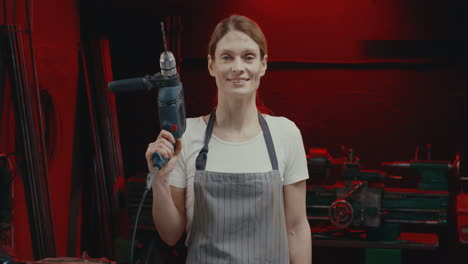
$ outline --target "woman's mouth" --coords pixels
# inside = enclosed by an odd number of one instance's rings
[[[249,79],[245,79],[243,78],[241,79],[228,79],[228,81],[232,82],[234,84],[240,85],[245,84],[248,80],[249,82]]]

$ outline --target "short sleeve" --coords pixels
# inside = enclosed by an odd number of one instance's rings
[[[309,178],[308,171],[306,156],[301,133],[297,126],[290,120],[290,135],[287,136],[288,143],[286,152],[288,153],[284,172],[284,178],[283,185],[292,184]]]

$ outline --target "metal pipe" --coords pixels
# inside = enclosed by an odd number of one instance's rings
[[[398,208],[382,208],[382,211],[391,211],[406,212],[410,212],[433,213],[441,213],[441,210],[427,209],[416,209]]]
[[[440,221],[432,220],[412,220],[394,219],[384,219],[384,222],[393,223],[401,223],[418,224],[424,224],[435,225],[440,224]]]
[[[38,141],[36,126],[33,109],[34,103],[38,104],[38,100],[33,100],[30,89],[29,82],[24,53],[22,37],[18,26],[7,25],[9,38],[11,58],[12,77],[14,88],[12,85],[12,95],[14,104],[16,124],[20,135],[15,138],[19,141],[18,148],[22,147],[22,158],[23,166],[19,165],[23,170],[25,192],[26,194],[31,230],[31,237],[34,254],[36,259],[55,256],[55,243],[54,234],[52,228],[52,214],[50,208],[48,186],[43,182],[47,183],[47,172],[46,167],[42,166],[44,161],[40,158],[42,153],[40,144],[45,142]]]
[[[324,220],[328,221],[329,219],[329,217],[327,216],[322,217],[316,216],[307,216],[307,219],[310,220],[322,220],[320,221]]]
[[[90,76],[88,75],[89,71],[87,65],[85,46],[80,46],[80,52],[81,66],[83,71],[84,83],[88,104],[88,108],[90,120],[92,142],[93,142],[95,173],[95,182],[96,204],[98,211],[97,220],[101,228],[103,228],[100,233],[101,238],[102,254],[113,256],[112,243],[112,231],[109,227],[109,221],[111,221],[111,206],[109,198],[109,192],[106,179],[107,174],[104,165],[103,147],[102,140],[99,134],[98,112],[96,108],[97,106],[95,95],[92,90]]]
[[[330,206],[322,205],[306,205],[306,208],[310,208],[321,209],[329,209]]]
[[[448,192],[430,192],[422,193],[424,192],[418,193],[411,193],[399,192],[395,192],[385,191],[383,194],[383,198],[386,199],[396,199],[400,200],[402,199],[406,199],[409,197],[432,197],[430,198],[439,197],[448,197]]]

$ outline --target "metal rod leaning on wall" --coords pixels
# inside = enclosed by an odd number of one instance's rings
[[[37,220],[38,227],[41,231],[40,235],[44,237],[39,245],[42,249],[39,258],[52,257],[56,257],[56,251],[55,238],[53,226],[53,220],[49,193],[48,176],[48,170],[45,143],[42,126],[42,111],[39,92],[33,90],[39,89],[36,83],[36,77],[31,84],[29,77],[29,73],[25,59],[27,58],[24,54],[25,49],[23,43],[22,32],[19,27],[17,33],[17,39],[20,45],[17,45],[19,57],[20,68],[24,77],[23,90],[26,96],[24,103],[28,115],[27,128],[31,131],[29,136],[33,145],[28,146],[27,153],[33,157],[34,172],[40,175],[32,175],[36,180],[33,190],[37,191],[36,197],[32,197],[33,201],[38,206],[34,208],[40,215]],[[29,43],[30,56],[34,58],[31,39]],[[34,62],[31,67],[35,68]]]
[[[7,32],[8,37],[6,43],[9,51],[8,64],[11,82],[11,91],[15,115],[15,121],[18,133],[16,146],[18,155],[19,169],[24,185],[30,225],[33,254],[35,259],[42,259],[48,257],[55,257],[56,253],[55,241],[49,193],[47,163],[45,149],[42,132],[37,116],[40,109],[40,99],[32,89],[37,89],[38,86],[29,82],[28,74],[29,72],[25,62],[24,47],[23,48],[22,32],[18,26],[10,25],[6,25],[1,29]]]
[[[112,72],[110,58],[109,41],[103,39],[97,40],[87,41],[88,52],[90,64],[93,68],[91,73],[93,73],[90,79],[92,79],[95,93],[94,101],[97,106],[100,129],[102,139],[102,147],[104,148],[105,166],[107,173],[106,182],[110,204],[113,208],[117,202],[117,196],[113,193],[115,180],[120,176],[124,176],[124,172],[122,156],[120,144],[120,137],[118,127],[117,111],[115,101],[115,95],[111,94],[107,86],[112,79]]]
[[[90,92],[88,96],[92,103],[95,111],[94,116],[97,131],[96,136],[100,137],[99,146],[103,160],[103,169],[105,173],[102,180],[104,190],[102,194],[105,198],[108,210],[109,218],[106,223],[108,230],[108,237],[113,240],[117,235],[116,223],[119,220],[112,217],[115,213],[119,203],[114,185],[118,177],[124,177],[124,172],[122,156],[120,144],[120,137],[118,127],[118,121],[114,94],[111,94],[107,86],[112,79],[112,73],[110,57],[109,41],[104,39],[98,40],[86,40],[84,46],[88,69]],[[113,256],[113,252],[108,249],[109,257]]]
[[[112,244],[113,235],[112,231],[113,224],[111,215],[112,211],[112,206],[109,187],[107,183],[109,177],[105,167],[105,158],[103,153],[104,149],[103,144],[103,139],[99,122],[98,107],[95,88],[91,80],[90,75],[91,71],[88,67],[87,54],[84,46],[80,44],[80,55],[81,69],[83,73],[86,92],[86,96],[88,101],[88,107],[91,129],[91,135],[93,146],[95,170],[95,177],[93,198],[95,199],[95,204],[97,211],[94,221],[98,223],[100,229],[99,236],[100,241],[95,246],[95,250],[100,251],[94,253],[113,259],[113,242]]]

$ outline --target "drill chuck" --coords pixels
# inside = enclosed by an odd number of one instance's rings
[[[172,52],[168,51],[165,51],[161,53],[160,58],[160,62],[161,74],[165,77],[169,78],[175,75],[177,75],[176,63],[175,58]]]

